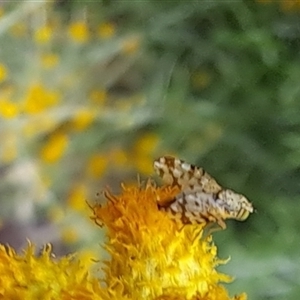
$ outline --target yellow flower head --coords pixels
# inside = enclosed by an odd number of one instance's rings
[[[89,31],[87,25],[84,21],[78,21],[71,24],[70,23],[69,30],[69,34],[71,38],[75,41],[79,43],[83,43],[87,41],[89,37]]]
[[[58,104],[60,98],[58,93],[54,91],[51,91],[47,89],[42,85],[38,84],[33,84],[35,85],[30,86],[25,97],[23,105],[24,112],[30,114],[36,114],[45,111],[45,110],[54,106]]]
[[[72,128],[75,130],[80,131],[84,130],[89,126],[90,126],[95,119],[96,117],[96,112],[90,109],[79,109],[81,110],[77,111],[72,121]]]
[[[96,178],[102,176],[106,170],[107,169],[108,161],[106,156],[102,154],[97,153],[97,154],[91,156],[88,163],[87,169],[87,173],[92,177]]]
[[[135,54],[140,47],[141,43],[141,41],[139,37],[137,36],[132,36],[130,37],[129,37],[125,40],[124,41],[122,47],[123,53],[128,55]]]
[[[63,155],[68,145],[69,140],[67,135],[63,133],[56,133],[51,136],[47,142],[42,148],[40,152],[40,156],[43,161],[47,163],[54,163],[58,161]]]
[[[49,245],[43,249],[40,255],[36,257],[34,247],[29,244],[23,255],[19,255],[11,248],[6,248],[0,244],[0,299],[25,299],[29,300],[40,299],[74,299],[97,300],[104,299],[99,295],[101,294],[100,285],[96,279],[90,279],[88,273],[88,269],[82,264],[74,260],[72,256],[67,256],[60,259],[54,259],[51,254],[51,248]]]
[[[176,188],[168,187],[157,188],[152,183],[148,182],[145,188],[139,187],[129,187],[123,186],[123,193],[119,196],[115,196],[106,191],[105,195],[108,201],[105,206],[96,205],[92,208],[94,213],[93,218],[97,224],[105,224],[108,229],[108,241],[105,247],[112,257],[106,262],[104,270],[106,275],[105,280],[107,287],[112,299],[195,299],[231,299],[221,282],[231,282],[231,277],[216,271],[215,267],[226,262],[216,258],[217,249],[209,237],[203,238],[203,227],[199,225],[188,225],[183,227],[174,222],[165,214],[157,209],[157,199],[172,198],[178,192]],[[236,299],[247,299],[243,294]]]
[[[69,204],[71,208],[77,211],[85,211],[85,210],[87,207],[85,202],[84,199],[86,199],[87,191],[87,189],[85,185],[83,184],[77,184],[71,191],[68,200],[68,206]]]
[[[7,69],[4,65],[0,63],[0,82],[1,82],[7,78],[7,73],[8,73]]]
[[[59,60],[59,56],[57,54],[51,53],[47,53],[43,55],[42,55],[41,59],[41,63],[44,68],[49,69],[53,68],[54,67],[58,64]]]
[[[113,36],[115,32],[116,29],[114,24],[109,22],[105,23],[103,23],[99,25],[98,29],[98,33],[99,37],[104,38],[109,38]]]
[[[118,148],[111,150],[110,153],[109,158],[112,163],[115,167],[121,168],[128,167],[129,161],[129,156],[127,152],[124,149]]]
[[[107,93],[104,89],[100,89],[98,90],[92,90],[89,95],[89,99],[90,99],[92,103],[102,106],[104,104],[107,97]]]
[[[144,175],[149,175],[153,173],[153,156],[158,146],[160,140],[158,135],[154,133],[150,132],[146,133],[137,140],[134,146],[133,153],[134,157],[133,158],[133,162],[139,173],[146,174]]]
[[[14,118],[18,115],[19,111],[19,108],[17,104],[7,99],[0,99],[0,117],[7,118],[5,119],[10,119]]]
[[[10,27],[9,31],[11,35],[17,38],[23,37],[28,33],[28,29],[24,23],[24,22],[19,21],[21,22],[13,23],[15,24]]]
[[[45,25],[39,28],[35,31],[34,38],[37,43],[42,44],[49,42],[53,34],[53,28],[49,25]]]

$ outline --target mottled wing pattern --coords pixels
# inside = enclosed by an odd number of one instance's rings
[[[192,190],[190,191],[200,190],[206,193],[216,193],[222,190],[221,186],[204,170],[193,165],[187,163],[182,160],[169,156],[165,156],[158,159],[154,161],[154,168],[166,184],[173,185],[177,185],[183,191]]]
[[[230,218],[241,220],[245,220],[253,210],[252,204],[242,195],[228,189],[224,189],[203,169],[187,163],[179,159],[169,156],[164,156],[154,161],[154,168],[166,184],[179,187],[181,193],[159,208],[169,213],[171,218],[179,220],[184,224],[207,223],[211,222],[218,223],[222,229],[226,228],[224,220]]]

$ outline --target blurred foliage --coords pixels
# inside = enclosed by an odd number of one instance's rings
[[[245,223],[229,222],[227,231],[215,233],[225,258],[230,253],[234,260],[225,267],[245,278],[242,286],[231,288],[247,291],[251,299],[298,299],[299,289],[296,280],[300,274],[299,261],[299,229],[300,133],[300,69],[299,42],[300,6],[298,1],[198,1],[107,1],[92,2],[58,1],[54,3],[24,1],[17,4],[2,4],[0,23],[0,101],[1,213],[2,223],[21,222],[22,226],[40,228],[42,224],[56,224],[49,232],[61,232],[59,239],[75,249],[84,244],[97,245],[101,239],[89,224],[89,211],[84,201],[102,201],[93,196],[108,184],[116,191],[121,181],[135,181],[137,172],[143,178],[153,175],[152,162],[155,157],[166,154],[172,154],[203,167],[223,185],[247,195],[257,210]],[[49,242],[49,235],[41,234],[45,239]]]

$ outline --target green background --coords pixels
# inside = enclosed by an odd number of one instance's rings
[[[66,25],[78,17],[87,19],[90,26],[99,21],[115,23],[117,34],[107,41],[90,41],[79,47],[70,42],[59,40],[47,46],[60,54],[61,60],[54,77],[41,75],[38,66],[33,65],[34,57],[28,58],[29,52],[40,48],[30,40],[12,40],[6,35],[10,27],[3,19],[13,24],[20,20],[13,14],[18,11],[27,25],[35,26],[33,20],[42,15],[38,7],[28,14],[20,12],[29,4],[25,2],[3,7],[7,12],[2,18],[1,48],[0,61],[9,65],[11,76],[6,84],[14,84],[22,90],[34,76],[45,79],[45,83],[56,86],[66,73],[76,75],[74,86],[63,93],[63,100],[55,115],[55,128],[28,141],[23,137],[20,154],[13,162],[1,164],[3,178],[9,169],[27,160],[36,162],[38,150],[49,135],[62,128],[72,136],[70,149],[60,163],[49,167],[38,161],[39,168],[54,179],[50,188],[48,205],[36,205],[34,212],[35,222],[24,219],[31,232],[45,225],[44,216],[54,202],[62,202],[71,183],[84,176],[80,171],[89,155],[96,149],[110,149],[111,145],[117,145],[130,153],[137,137],[150,133],[158,137],[160,143],[149,155],[154,158],[172,152],[188,162],[201,166],[223,185],[245,194],[256,210],[246,222],[228,221],[226,230],[214,234],[221,258],[231,257],[231,262],[219,269],[237,278],[228,287],[232,294],[246,292],[250,299],[299,299],[300,289],[300,198],[300,6],[297,2],[213,1],[144,1],[113,1],[83,2],[61,1],[50,7],[43,8],[50,19],[53,15]],[[71,115],[59,115],[67,108],[85,105],[85,92],[92,84],[104,87],[110,96],[108,103],[91,127],[75,135],[67,125]],[[16,224],[21,221],[8,218],[8,212],[15,210],[11,200],[23,188],[16,183],[12,189],[4,179],[1,184],[1,213],[4,224]],[[111,170],[108,165],[106,175],[94,182],[99,190],[107,183],[118,190],[119,182],[136,178],[137,170],[133,167]],[[138,36],[140,42],[138,51],[129,57],[122,54],[118,47],[121,40],[129,35]],[[1,132],[22,125],[22,115],[14,120],[0,119]],[[130,109],[116,112],[116,105],[142,96],[144,105],[131,104]],[[80,248],[80,242],[70,248],[63,246],[61,251]],[[70,213],[68,223],[76,222],[77,216]],[[49,227],[50,237],[58,229]],[[142,179],[149,174],[141,174]],[[85,179],[87,185],[92,183]]]

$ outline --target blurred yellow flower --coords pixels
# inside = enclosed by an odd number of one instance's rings
[[[108,230],[108,241],[105,247],[112,257],[105,264],[104,268],[105,276],[104,280],[112,299],[140,299],[184,299],[222,300],[226,299],[246,299],[246,294],[230,298],[222,282],[227,283],[233,281],[230,276],[217,272],[216,267],[227,262],[216,257],[217,249],[213,243],[211,236],[203,238],[203,226],[197,225],[191,225],[183,226],[174,222],[164,213],[158,210],[157,200],[166,197],[174,197],[175,189],[168,187],[158,188],[148,182],[145,188],[138,186],[130,187],[124,186],[121,195],[117,196],[107,191],[105,193],[108,203],[104,206],[97,204],[92,208],[94,213],[94,221],[101,226],[105,224]]]
[[[146,133],[145,133],[139,137],[134,146],[134,153],[139,154],[137,155],[153,154],[159,143],[160,139],[158,135],[154,133],[150,132]]]
[[[61,233],[61,237],[63,242],[67,244],[72,244],[78,241],[79,239],[79,235],[77,230],[75,229],[77,228],[68,227],[63,229]]]
[[[140,46],[141,42],[139,37],[135,36],[130,36],[132,37],[129,37],[125,40],[124,41],[122,47],[123,53],[128,54],[128,55],[136,53]]]
[[[48,69],[52,68],[58,64],[59,60],[59,56],[56,54],[50,53],[49,53],[42,55],[41,59],[42,65],[42,66]]]
[[[98,30],[98,36],[101,38],[108,38],[112,37],[115,33],[115,25],[113,23],[109,22],[105,23],[103,23],[99,25]]]
[[[59,160],[63,155],[66,149],[68,144],[68,140],[69,140],[67,135],[63,133],[55,133],[49,138],[47,142],[42,148],[40,152],[40,158],[45,162],[49,163],[53,163]]]
[[[49,25],[45,25],[37,29],[36,30],[34,34],[34,38],[37,43],[42,44],[49,42],[53,34],[53,28]]]
[[[122,167],[127,166],[129,162],[129,158],[127,153],[122,149],[113,149],[109,155],[109,160],[112,161],[113,164],[118,167]]]
[[[81,43],[83,43],[87,41],[89,37],[89,31],[87,25],[84,21],[79,21],[72,23],[69,25],[69,29],[68,29],[70,37],[75,41]]]
[[[24,99],[23,104],[23,108],[25,113],[36,114],[34,113],[39,113],[45,110],[58,104],[60,98],[58,93],[44,88],[42,85],[38,84],[33,84],[35,85],[30,86]]]
[[[94,120],[96,116],[96,112],[95,110],[87,109],[82,109],[78,110],[72,120],[72,125],[71,125],[74,130],[81,131],[85,129],[89,126],[91,125],[91,124]]]
[[[19,38],[20,37],[24,37],[26,34],[28,30],[28,29],[25,24],[24,22],[18,22],[20,23],[15,23],[10,29],[10,33],[15,37]]]
[[[159,143],[159,136],[155,134],[150,132],[151,133],[146,133],[140,137],[139,137],[134,146],[133,153],[133,160],[132,158],[133,163],[139,172],[145,175],[149,175],[153,173],[153,157]]]
[[[0,63],[0,82],[6,79],[7,77],[7,69],[4,65]]]
[[[2,299],[24,299],[28,300],[43,299],[66,299],[102,300],[104,298],[101,295],[102,291],[98,280],[94,278],[90,278],[88,269],[85,265],[78,261],[74,261],[74,257],[68,256],[55,260],[51,254],[52,250],[50,244],[44,248],[39,256],[35,256],[35,249],[30,243],[23,255],[19,255],[11,248],[0,245],[0,294]]]
[[[134,158],[134,165],[138,172],[144,175],[151,175],[153,172],[153,157],[150,155],[139,155]]]
[[[19,108],[17,104],[9,100],[5,99],[0,99],[0,117],[7,118],[5,119],[15,118],[19,113]]]
[[[87,210],[86,200],[87,198],[87,189],[85,185],[83,184],[76,184],[71,191],[68,198],[68,205],[73,209],[77,211],[83,211]]]
[[[91,91],[90,96],[89,94],[89,99],[90,99],[92,103],[99,105],[103,105],[105,102],[107,95],[106,91],[103,89],[101,90],[95,90]]]
[[[88,174],[92,177],[97,178],[101,177],[106,170],[107,169],[108,161],[107,157],[105,155],[96,153],[98,154],[96,154],[91,156],[88,163],[87,170]]]
[[[33,137],[39,134],[54,131],[57,125],[57,121],[50,115],[38,115],[31,118],[28,118],[22,129],[22,133],[28,138]]]

